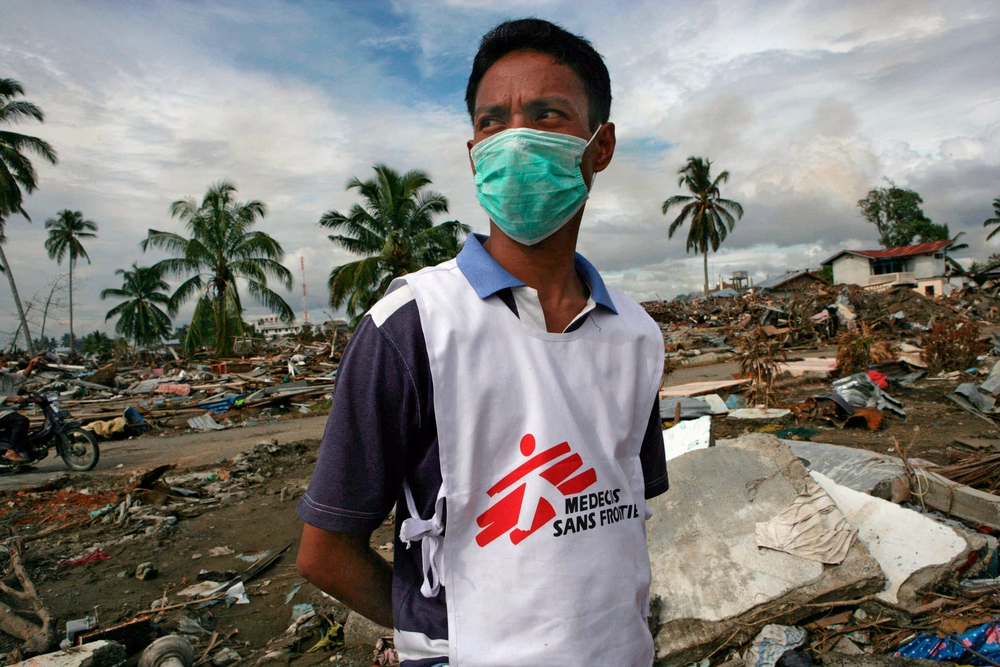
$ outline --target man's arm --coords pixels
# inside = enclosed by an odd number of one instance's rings
[[[35,357],[30,360],[26,368],[22,372],[24,378],[29,378],[41,360],[41,357]]]
[[[417,309],[411,293],[410,300],[399,304],[395,310],[376,319],[367,314],[356,330],[341,359],[330,414],[313,477],[296,510],[305,523],[298,559],[299,572],[322,590],[327,591],[358,612],[386,626],[392,626],[391,566],[369,547],[371,534],[383,523],[402,491],[405,464],[412,445],[434,438],[429,370]],[[420,487],[414,491],[418,504],[423,501]],[[428,490],[432,505],[437,489]]]
[[[317,587],[331,595],[362,615],[386,627],[393,627],[392,604],[392,566],[370,547],[370,534],[333,533],[305,523],[303,530],[297,561],[298,572]]]

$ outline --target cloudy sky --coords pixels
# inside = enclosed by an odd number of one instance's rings
[[[57,167],[39,163],[40,189],[26,201],[33,222],[8,220],[6,249],[24,299],[43,298],[60,270],[43,251],[44,221],[65,207],[80,211],[100,225],[99,238],[86,244],[93,263],[78,268],[77,335],[106,326],[99,290],[119,284],[113,270],[163,258],[138,247],[148,228],[183,231],[167,212],[170,201],[203,194],[210,183],[228,177],[244,197],[266,201],[270,211],[261,228],[280,240],[298,277],[299,257],[304,257],[313,319],[328,308],[324,288],[329,268],[352,258],[332,245],[316,222],[325,210],[347,208],[354,199],[343,187],[350,176],[367,177],[373,163],[426,170],[451,203],[451,216],[485,232],[488,221],[476,202],[465,145],[472,132],[461,98],[480,34],[505,18],[538,15],[588,37],[605,57],[611,73],[619,148],[588,204],[580,247],[612,283],[640,300],[692,291],[701,287],[700,259],[685,255],[683,238],[668,240],[661,202],[677,191],[675,174],[689,155],[705,156],[732,175],[723,195],[741,201],[746,212],[724,249],[709,260],[712,277],[746,269],[758,278],[817,264],[841,247],[877,247],[875,230],[860,218],[854,203],[886,176],[921,193],[929,217],[966,233],[971,248],[958,258],[981,259],[1000,249],[1000,238],[987,245],[982,225],[1000,188],[1000,6],[995,0],[942,2],[914,0],[677,2],[535,1],[436,0],[341,2],[60,2],[5,0],[0,7],[0,76],[18,79],[46,115],[45,123],[20,127],[51,142],[61,157]],[[11,298],[5,286],[0,289],[0,341],[16,329]],[[68,327],[57,321],[46,333],[62,334]],[[299,310],[297,288],[286,298]]]

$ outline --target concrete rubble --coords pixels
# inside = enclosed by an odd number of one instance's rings
[[[885,500],[841,486],[819,473],[811,472],[812,476],[831,497],[849,521],[858,531],[858,538],[878,562],[886,578],[885,588],[877,594],[880,599],[910,609],[919,607],[923,593],[939,587],[946,578],[954,576],[959,567],[966,563],[971,555],[985,549],[987,542],[983,536],[972,533],[960,534],[954,529],[928,517]]]
[[[126,650],[122,645],[115,642],[101,640],[69,648],[55,652],[36,656],[16,663],[20,667],[117,667],[126,661]]]
[[[652,571],[651,598],[658,599],[658,616],[652,619],[658,659],[678,664],[699,660],[723,644],[744,642],[754,634],[750,629],[762,604],[776,611],[772,622],[792,623],[812,613],[800,605],[822,600],[850,600],[881,591],[885,580],[877,561],[860,542],[854,542],[841,565],[829,566],[772,549],[758,549],[755,537],[756,524],[776,517],[806,488],[807,470],[776,437],[755,434],[738,439],[729,446],[695,450],[671,461],[671,490],[650,502],[654,515],[647,525]]]

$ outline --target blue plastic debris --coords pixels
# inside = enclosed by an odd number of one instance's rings
[[[726,405],[730,410],[741,409],[746,407],[746,402],[743,396],[738,394],[731,394],[726,401]]]
[[[970,665],[982,667],[1000,662],[1000,622],[992,621],[959,635],[953,635],[941,638],[934,634],[924,633],[897,651],[894,656],[914,659],[927,659],[939,661],[950,661],[962,665]]]

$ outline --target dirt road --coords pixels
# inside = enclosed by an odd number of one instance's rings
[[[223,457],[229,458],[257,442],[274,438],[283,443],[307,439],[320,439],[328,417],[320,416],[285,420],[251,427],[238,427],[219,431],[100,442],[101,458],[95,472],[116,470],[120,464],[124,469],[143,468],[173,462],[182,468],[210,464]],[[63,461],[53,452],[32,471],[0,476],[0,491],[17,490],[42,483],[53,475],[69,471]]]

